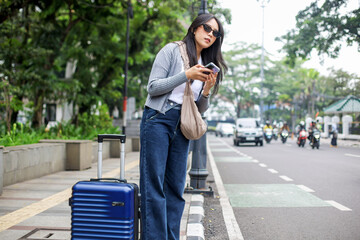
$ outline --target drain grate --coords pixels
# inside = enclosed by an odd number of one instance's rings
[[[49,239],[54,240],[70,240],[71,238],[71,233],[70,229],[56,229],[40,228],[36,228],[24,236],[18,239],[19,240],[45,240]]]

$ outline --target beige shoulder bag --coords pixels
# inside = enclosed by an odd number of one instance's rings
[[[180,129],[185,137],[190,140],[196,140],[200,138],[204,135],[207,130],[207,125],[202,118],[198,108],[195,103],[190,81],[187,81],[184,93],[182,106],[181,111]],[[184,70],[190,69],[190,66],[185,43],[181,41],[176,42],[179,46],[181,55],[184,63]]]

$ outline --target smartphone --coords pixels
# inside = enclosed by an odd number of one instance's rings
[[[209,63],[204,67],[212,70],[213,70],[213,74],[214,73],[220,72],[220,68],[217,66],[212,62]],[[204,72],[205,74],[209,74],[208,72]]]

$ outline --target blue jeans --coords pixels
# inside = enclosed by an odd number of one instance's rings
[[[180,224],[185,202],[182,196],[185,188],[187,159],[189,146],[189,140],[184,137],[180,129],[180,110],[176,109],[170,109],[164,114],[158,112],[150,108],[146,107],[144,111],[140,129],[141,150],[140,151],[140,180],[141,202],[142,240],[178,240],[180,233]]]

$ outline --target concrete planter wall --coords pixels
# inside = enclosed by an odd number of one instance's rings
[[[40,177],[55,172],[67,170],[83,170],[91,167],[91,164],[97,162],[98,154],[98,143],[86,140],[41,140],[42,143],[8,147],[4,147],[0,146],[0,194],[1,196],[3,186],[7,186],[15,183]],[[103,142],[103,159],[114,158],[119,158],[120,154],[120,142],[116,140],[107,140]],[[125,152],[138,151],[140,146],[138,137],[134,139],[128,138],[126,142]]]
[[[66,157],[65,144],[57,143],[43,143],[41,144],[33,144],[9,147],[4,148],[2,156],[3,158],[3,177],[2,175],[3,186],[9,185],[39,177],[59,171],[63,171],[65,168]]]
[[[92,163],[92,141],[88,140],[51,140],[45,139],[47,140],[40,140],[40,143],[65,143],[66,149],[66,165],[65,169],[68,170],[84,170],[90,168]]]

